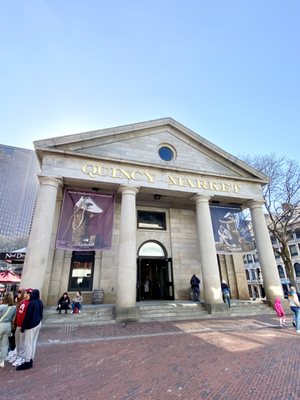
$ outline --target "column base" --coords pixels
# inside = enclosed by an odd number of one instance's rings
[[[139,308],[137,307],[116,307],[116,322],[131,322],[138,321],[139,319]]]
[[[228,311],[228,305],[222,302],[223,303],[219,303],[211,304],[205,303],[204,306],[206,310],[209,314],[212,314],[221,312]]]

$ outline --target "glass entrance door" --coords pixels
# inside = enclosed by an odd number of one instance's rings
[[[173,289],[172,268],[171,259],[161,258],[150,258],[138,257],[137,292],[137,300],[174,300]]]

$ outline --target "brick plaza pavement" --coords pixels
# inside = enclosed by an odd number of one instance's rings
[[[8,363],[0,372],[0,400],[29,400],[34,399],[45,400],[82,400],[88,399],[111,400],[166,400],[171,399],[198,400],[296,400],[300,399],[300,335],[296,334],[289,317],[288,328],[279,328],[277,318],[268,315],[256,317],[167,322],[141,323],[83,327],[72,325],[60,328],[43,328],[40,333],[36,357],[33,369],[18,372]]]

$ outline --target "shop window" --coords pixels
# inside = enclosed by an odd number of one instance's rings
[[[300,276],[300,265],[299,263],[295,263],[294,266],[295,273],[297,278],[299,278]]]
[[[160,212],[146,211],[138,210],[137,215],[137,219],[138,229],[143,229],[166,230],[166,215],[164,212]]]
[[[279,275],[279,277],[283,279],[285,278],[285,274],[284,269],[281,265],[278,265],[277,267]]]
[[[296,256],[298,255],[297,248],[295,244],[291,245],[290,244],[289,248],[291,256]]]
[[[83,291],[90,291],[92,290],[94,262],[95,252],[73,252],[72,256],[70,274],[69,282],[69,286],[68,291],[76,291],[78,290]]]

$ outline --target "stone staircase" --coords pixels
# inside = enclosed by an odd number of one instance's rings
[[[181,320],[196,319],[207,318],[209,315],[201,303],[189,301],[167,301],[161,302],[142,302],[139,306],[140,322],[157,321],[164,321]]]
[[[44,308],[43,323],[42,323],[44,327],[60,327],[66,325],[102,325],[115,323],[115,305],[109,304],[102,304],[100,305],[84,305],[81,313],[74,314],[69,311],[66,315],[63,310],[61,314],[56,311],[56,307],[48,307]]]
[[[135,304],[139,309],[139,322],[189,320],[212,318],[218,318],[243,317],[268,314],[274,314],[273,309],[268,306],[267,302],[260,300],[253,301],[249,300],[232,300],[231,309],[224,305],[224,310],[210,314],[204,308],[203,304],[191,301],[147,301]],[[84,305],[82,313],[78,314],[71,314],[69,311],[68,314],[58,314],[55,307],[49,307],[45,308],[44,313],[43,326],[48,327],[60,327],[66,325],[102,325],[115,323],[115,304],[102,304],[100,305]]]
[[[248,300],[231,300],[231,311],[225,306],[226,311],[224,312],[225,316],[231,317],[235,317],[240,316],[242,317],[269,314],[270,315],[275,315],[273,308],[269,306],[268,302],[264,300],[257,299],[256,301]],[[215,315],[217,314],[212,314]]]

